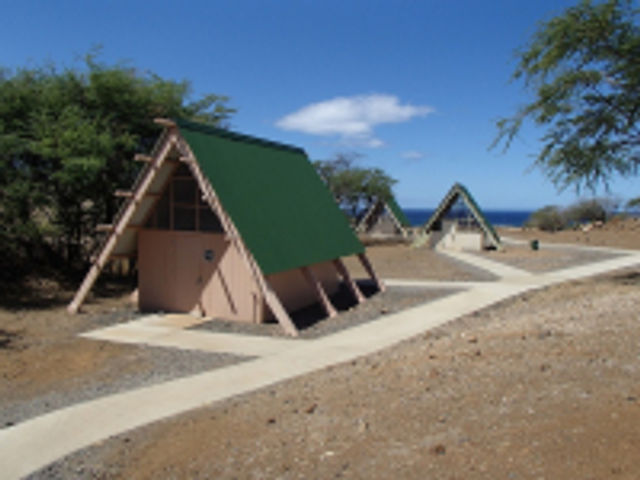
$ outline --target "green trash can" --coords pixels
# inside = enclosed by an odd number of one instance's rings
[[[533,240],[531,240],[530,245],[531,249],[535,251],[539,250],[539,240],[535,239]]]

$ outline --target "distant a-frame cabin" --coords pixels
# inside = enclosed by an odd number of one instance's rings
[[[360,234],[383,237],[387,236],[399,236],[406,237],[408,233],[408,229],[411,225],[409,220],[396,201],[392,196],[388,201],[379,200],[375,201],[356,226],[356,232]]]
[[[136,258],[138,270],[138,302],[141,311],[194,312],[210,317],[259,323],[275,317],[287,333],[294,336],[299,332],[288,313],[319,301],[329,317],[337,314],[329,298],[343,281],[360,303],[364,297],[340,258],[356,254],[373,280],[383,289],[364,252],[364,248],[353,232],[329,191],[318,176],[302,149],[191,122],[157,119],[164,129],[151,154],[135,156],[145,165],[130,191],[116,193],[125,199],[112,224],[103,227],[107,234],[91,267],[68,309],[72,313],[77,312],[107,261],[116,258]]]
[[[438,207],[422,229],[428,236],[429,245],[433,248],[439,248],[459,250],[479,250],[491,248],[498,249],[502,248],[501,240],[494,228],[488,220],[467,188],[460,183],[456,183],[445,196]]]

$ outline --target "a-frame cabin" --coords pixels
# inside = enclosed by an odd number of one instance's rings
[[[108,232],[91,267],[68,309],[72,314],[78,310],[102,269],[110,259],[126,257],[138,259],[138,303],[141,311],[194,312],[207,316],[257,323],[275,317],[287,333],[295,336],[298,332],[288,313],[319,301],[329,316],[337,314],[329,298],[339,287],[341,281],[350,289],[359,303],[365,299],[340,258],[356,254],[379,288],[383,288],[364,253],[364,249],[302,149],[191,122],[156,120],[165,127],[151,154],[135,156],[145,165],[130,191],[117,193],[125,200],[113,223],[102,228]]]
[[[428,235],[429,245],[433,248],[440,248],[460,250],[480,250],[489,248],[502,249],[502,244],[500,238],[492,225],[488,220],[467,188],[459,183],[455,183],[443,199],[430,218],[422,228],[423,232]]]
[[[392,196],[388,201],[379,200],[375,201],[358,223],[356,227],[356,233],[374,236],[399,236],[406,237],[411,224],[409,220],[396,201]]]

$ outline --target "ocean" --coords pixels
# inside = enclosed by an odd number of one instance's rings
[[[533,212],[532,210],[483,210],[484,214],[491,223],[495,226],[506,226],[521,227]],[[435,209],[423,209],[407,208],[403,210],[413,226],[418,226],[424,224],[430,218]]]

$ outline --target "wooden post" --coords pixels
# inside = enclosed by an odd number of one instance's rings
[[[111,232],[98,257],[85,277],[82,284],[76,293],[72,301],[67,307],[68,313],[75,314],[86,297],[97,278],[100,272],[104,267],[117,243],[118,239],[123,232],[135,212],[140,199],[145,195],[146,191],[151,184],[159,168],[163,161],[175,144],[175,137],[173,136],[166,139],[165,143],[162,148],[154,157],[154,162],[146,172],[140,183],[137,187],[134,194],[133,201],[128,202],[122,214],[118,219],[112,232]]]
[[[322,306],[329,317],[332,318],[338,314],[335,308],[330,301],[330,300],[320,282],[315,275],[311,269],[304,265],[301,270],[305,278],[309,284],[314,290]]]
[[[343,280],[343,281],[350,290],[359,304],[365,301],[365,298],[355,282],[350,275],[346,267],[340,258],[338,258],[333,260],[333,263]]]
[[[263,291],[266,303],[286,333],[291,336],[296,337],[300,335],[297,328],[291,319],[288,313],[273,290],[267,285],[267,289]]]
[[[386,288],[383,282],[378,278],[369,261],[365,253],[359,253],[358,257],[361,263],[375,284],[377,285],[380,292],[385,292]]]

